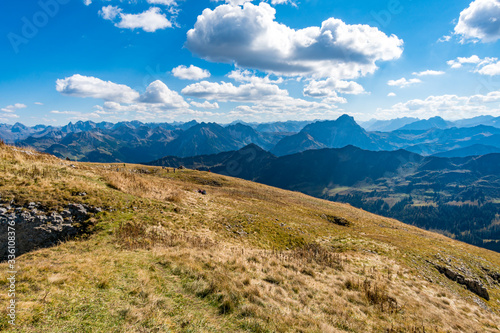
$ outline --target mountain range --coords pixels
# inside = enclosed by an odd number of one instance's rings
[[[61,157],[73,160],[97,162],[119,162],[142,163],[158,159],[164,156],[172,156],[185,157],[212,154],[240,149],[248,144],[253,143],[277,156],[283,156],[314,149],[339,148],[351,145],[367,150],[378,151],[386,150],[391,151],[403,149],[422,155],[434,155],[448,157],[462,157],[496,152],[500,150],[500,131],[498,118],[487,116],[453,122],[446,121],[438,117],[422,120],[406,118],[364,124],[365,128],[361,126],[350,116],[344,115],[335,120],[311,121],[295,121],[268,123],[263,124],[236,122],[226,125],[211,123],[199,123],[195,121],[184,123],[144,123],[137,121],[115,123],[82,121],[59,127],[41,125],[28,127],[18,123],[14,125],[0,125],[0,136],[5,142],[23,146],[28,146]]]
[[[184,158],[165,157],[149,164],[158,166],[169,167],[183,166],[192,169],[198,169],[241,178],[284,189],[296,191],[321,198],[349,203],[357,207],[382,215],[396,218],[408,223],[432,230],[437,230],[450,236],[477,245],[500,251],[500,227],[498,218],[500,211],[500,154],[491,154],[480,156],[457,158],[446,158],[431,156],[422,156],[405,150],[387,151],[370,151],[351,146],[334,149],[318,149],[278,157],[253,144],[236,151],[217,154]]]
[[[166,155],[175,155],[181,157],[214,153],[239,149],[250,143],[255,143],[267,149],[271,149],[285,134],[270,132],[258,132],[252,127],[238,123],[224,127],[215,123],[199,123],[193,122],[178,125],[164,124],[145,124],[138,122],[118,123],[118,124],[83,122],[68,125],[61,128],[47,127],[21,140],[15,142],[16,145],[33,147],[41,151],[72,160],[96,162],[123,162],[138,163],[154,160]],[[13,138],[6,134],[5,138]],[[17,137],[23,138],[26,134]]]
[[[500,148],[500,128],[483,125],[468,127],[437,128],[423,129],[423,124],[436,124],[441,121],[434,119],[414,122],[414,126],[403,126],[404,129],[388,132],[368,132],[355,122],[352,117],[344,115],[334,121],[320,121],[305,126],[299,133],[284,138],[270,151],[275,155],[282,156],[312,149],[331,148],[339,148],[351,145],[364,149],[374,151],[403,149],[423,155],[431,155],[451,151],[476,145],[489,146],[493,148]],[[460,156],[465,151],[458,151],[456,157]],[[471,154],[476,155],[475,151],[470,151]]]
[[[397,130],[428,130],[432,128],[438,128],[443,129],[455,127],[472,127],[480,125],[490,126],[500,128],[500,117],[495,117],[488,115],[484,116],[479,116],[472,118],[456,120],[457,121],[447,121],[440,117],[433,117],[426,120],[422,120],[417,118],[407,117],[399,118],[388,120],[375,120],[375,119],[365,122],[359,124],[368,131],[374,131],[389,132]]]

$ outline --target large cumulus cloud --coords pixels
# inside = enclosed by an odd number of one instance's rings
[[[256,69],[279,75],[292,76],[298,75],[316,78],[334,77],[338,79],[352,79],[372,73],[377,69],[376,62],[398,59],[402,53],[403,41],[394,35],[388,36],[376,28],[365,25],[349,25],[338,19],[331,18],[323,22],[321,26],[295,30],[275,21],[275,9],[265,2],[255,5],[246,2],[243,6],[222,5],[212,10],[206,8],[198,18],[194,28],[188,31],[186,45],[189,50],[207,60],[216,62],[233,63],[241,67]]]
[[[464,40],[479,40],[483,42],[494,42],[500,39],[500,0],[475,0],[466,9],[461,12],[459,20],[455,28],[455,33],[461,35]]]

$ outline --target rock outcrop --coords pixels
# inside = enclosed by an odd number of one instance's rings
[[[485,299],[486,300],[490,300],[489,294],[487,290],[483,284],[477,279],[466,277],[450,268],[442,265],[434,264],[434,265],[439,272],[444,275],[449,279],[458,283],[465,286],[468,290]]]
[[[64,210],[60,211],[50,211],[41,206],[40,203],[31,202],[23,206],[17,205],[12,201],[8,203],[0,203],[0,235],[8,236],[8,226],[12,227],[10,231],[15,230],[15,247],[16,257],[34,249],[47,247],[55,245],[61,241],[67,240],[85,232],[91,223],[90,218],[102,210],[82,204],[77,204],[73,203],[66,206]],[[7,255],[8,245],[6,239],[0,242],[0,261],[7,261]]]
[[[342,217],[332,216],[333,215],[322,214],[321,217],[322,218],[327,221],[334,224],[342,226],[347,227],[351,226],[353,224],[351,222]]]

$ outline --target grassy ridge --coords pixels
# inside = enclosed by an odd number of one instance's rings
[[[500,272],[500,255],[344,205],[237,179],[191,170],[177,170],[121,164],[93,164],[69,162],[32,151],[2,145],[0,149],[0,194],[3,200],[15,199],[18,204],[35,200],[56,211],[69,203],[78,202],[108,209],[96,216],[94,232],[56,246],[31,252],[20,257],[17,281],[18,310],[17,329],[12,329],[8,323],[4,306],[0,310],[0,330],[25,332],[387,332],[475,332],[495,332],[499,330],[500,288],[486,276],[484,268]],[[439,273],[432,263],[461,267],[479,279],[488,289],[490,301],[484,300]],[[6,276],[2,273],[0,283],[7,286]],[[8,298],[2,292],[0,302],[4,305]],[[7,272],[7,264],[1,263],[0,272]],[[198,189],[207,190],[207,195],[198,194]],[[334,222],[342,218],[348,225]],[[74,193],[88,193],[82,197]]]

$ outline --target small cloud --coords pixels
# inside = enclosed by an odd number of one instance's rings
[[[45,105],[43,103],[39,102],[34,102],[35,105]]]
[[[462,68],[464,64],[472,65],[474,66],[469,66],[470,71],[472,72],[491,76],[500,75],[500,62],[498,58],[494,57],[487,57],[483,59],[480,58],[476,55],[469,57],[458,57],[457,59],[448,61],[447,63],[451,68],[456,69]]]
[[[5,112],[12,113],[19,109],[22,109],[28,107],[24,104],[20,103],[17,103],[13,105],[9,105],[1,109],[1,111]]]
[[[210,77],[211,75],[209,71],[195,66],[191,64],[189,68],[183,65],[180,65],[172,70],[173,75],[178,78],[185,80],[191,80],[195,81]]]
[[[228,4],[234,6],[241,6],[248,2],[252,2],[254,0],[211,0],[214,1],[221,2],[223,1]],[[296,7],[296,5],[293,1],[289,0],[267,0],[269,3],[270,1],[272,5],[275,5],[290,4]]]
[[[304,87],[303,94],[306,96],[320,98],[337,97],[337,93],[357,95],[365,93],[364,89],[359,83],[352,81],[337,80],[332,78],[320,81],[311,80],[308,85]]]
[[[16,114],[12,113],[3,113],[5,114],[0,114],[0,120],[3,121],[8,121],[10,119],[15,119],[20,117]]]
[[[448,42],[450,41],[452,37],[448,35],[444,35],[446,36],[441,36],[443,37],[439,38],[437,42],[441,43]]]
[[[195,107],[199,108],[210,109],[219,109],[219,106],[217,102],[211,103],[207,101],[203,102],[205,103],[200,103],[193,101],[190,104]]]
[[[228,4],[232,5],[233,6],[239,6],[243,5],[248,2],[250,2],[253,0],[214,0],[220,2],[220,1],[224,1]]]
[[[293,1],[289,0],[271,0],[271,4],[274,5],[280,4],[281,5],[286,4],[290,4],[295,7],[297,7],[297,6]]]
[[[230,72],[227,76],[237,82],[248,82],[256,84],[258,83],[265,84],[280,84],[284,82],[283,78],[279,77],[275,80],[272,80],[269,75],[263,77],[257,76],[253,71],[237,69]]]
[[[172,27],[172,23],[167,19],[165,14],[162,13],[160,8],[154,7],[149,8],[148,10],[138,14],[132,14],[122,13],[122,9],[116,6],[109,5],[102,8],[99,12],[99,14],[103,19],[113,21],[119,16],[119,22],[115,23],[115,27],[133,30],[138,28],[148,32],[154,32],[158,30]]]
[[[450,67],[455,69],[457,68],[461,68],[463,64],[477,64],[481,62],[481,60],[477,55],[473,55],[470,57],[459,57],[456,59],[447,61],[447,63]]]
[[[154,104],[160,104],[167,108],[174,109],[186,108],[189,106],[180,95],[175,91],[170,90],[162,81],[156,80],[149,85],[146,90],[145,93],[140,96],[139,101],[143,103]]]
[[[394,97],[397,95],[393,92],[391,92],[386,96],[390,97]]]
[[[387,84],[390,86],[396,86],[402,88],[403,88],[416,84],[423,82],[419,79],[413,78],[409,80],[406,79],[406,78],[402,78],[398,80],[389,80]]]
[[[414,71],[413,75],[418,76],[433,76],[444,75],[445,73],[444,71],[426,70],[427,71],[415,72]]]
[[[97,98],[109,101],[115,101],[125,103],[130,103],[134,101],[139,97],[139,93],[126,85],[118,84],[108,81],[104,81],[98,78],[85,76],[78,74],[73,75],[73,76],[62,79],[58,79],[56,82],[56,90],[65,95],[86,98],[86,97]]]
[[[53,114],[68,115],[78,115],[82,113],[75,111],[63,111],[53,110],[49,112]]]
[[[178,3],[174,0],[148,0],[146,1],[150,4],[155,4],[169,6],[176,6],[177,4]]]
[[[119,8],[120,7],[110,5],[103,7],[102,8],[98,13],[103,19],[108,20],[114,20],[118,14],[123,10]]]
[[[92,0],[83,0],[84,4],[87,6],[89,6],[92,2]]]
[[[491,76],[500,75],[500,62],[496,62],[494,63],[488,64],[480,68],[475,70],[475,72],[476,72],[483,75],[487,75]]]

